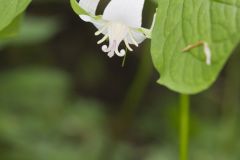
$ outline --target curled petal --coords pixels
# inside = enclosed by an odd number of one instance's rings
[[[101,19],[102,18],[97,19],[94,17],[93,17],[86,15],[80,15],[80,17],[83,21],[92,23],[100,32],[100,34],[97,33],[99,32],[96,32],[96,35],[98,35],[102,34],[101,33],[105,35],[107,33],[105,28],[104,28],[106,23],[107,22]]]
[[[95,17],[96,10],[100,0],[80,0],[79,2],[79,6],[92,15],[94,15]]]

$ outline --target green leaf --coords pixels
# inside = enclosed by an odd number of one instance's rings
[[[31,1],[32,0],[0,0],[0,31],[1,31],[6,27],[19,15],[23,12]]]
[[[22,20],[23,15],[21,14],[15,18],[10,24],[1,31],[0,32],[0,39],[3,39],[15,36],[19,31],[20,29],[20,27]]]
[[[240,39],[240,0],[180,0],[176,1],[170,0],[159,0],[158,3],[159,6],[155,25],[152,36],[152,46],[151,48],[153,61],[156,68],[160,74],[160,80],[157,82],[175,91],[183,93],[192,94],[200,92],[208,88],[216,79],[221,70],[234,49],[237,45]],[[198,41],[204,41],[208,43],[212,53],[212,65],[206,65],[202,46],[197,47],[188,52],[184,53],[183,54],[182,49],[189,45],[197,42]]]
[[[25,17],[21,28],[21,32],[15,37],[8,40],[9,44],[16,45],[31,45],[41,43],[46,41],[53,37],[59,30],[59,26],[60,24],[56,19],[50,18],[46,19],[46,18],[35,17],[31,17],[27,16],[28,17]]]

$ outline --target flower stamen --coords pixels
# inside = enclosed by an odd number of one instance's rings
[[[105,31],[103,38],[102,38],[96,43],[99,44],[100,44],[109,39],[109,45],[103,45],[102,47],[102,51],[109,54],[108,55],[109,57],[113,57],[115,53],[118,57],[122,57],[126,55],[126,50],[124,49],[119,50],[119,46],[123,40],[124,42],[126,47],[129,51],[133,51],[133,50],[130,45],[131,44],[132,44],[138,47],[138,44],[133,35],[130,29],[126,25],[116,22],[111,22],[113,23],[108,23],[95,33],[96,36],[104,33]]]
[[[102,43],[108,39],[108,35],[106,34],[103,38],[98,41],[97,44],[101,44]]]
[[[95,31],[95,36],[97,36],[101,34],[107,29],[108,25],[104,25],[106,26],[102,27],[102,29],[101,29],[96,32]]]
[[[129,30],[128,33],[131,40],[136,47],[138,47],[138,44],[134,38],[131,32]]]
[[[126,37],[124,40],[124,42],[129,51],[133,51],[133,50],[130,46]]]

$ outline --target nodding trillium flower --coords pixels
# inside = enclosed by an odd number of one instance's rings
[[[97,36],[103,34],[103,38],[96,43],[101,44],[107,40],[109,41],[109,45],[102,45],[102,51],[108,53],[108,57],[113,57],[115,54],[121,57],[126,55],[126,50],[124,49],[119,50],[119,45],[123,42],[125,43],[126,47],[129,51],[134,51],[129,45],[135,45],[136,47],[147,38],[151,38],[151,33],[154,23],[154,21],[152,25],[151,29],[146,29],[141,27],[142,23],[142,13],[144,4],[144,0],[111,0],[105,9],[103,15],[96,16],[96,10],[100,0],[80,0],[77,4],[76,0],[71,0],[71,5],[74,10],[80,17],[80,18],[86,22],[90,22],[99,30],[94,34]]]

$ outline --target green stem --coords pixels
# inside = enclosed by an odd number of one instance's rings
[[[189,138],[188,140],[189,134],[189,113],[190,103],[189,96],[187,95],[181,94],[180,97],[180,160],[188,160],[188,148]]]
[[[144,95],[144,93],[149,82],[152,74],[152,68],[151,57],[149,53],[150,52],[146,52],[141,55],[141,57],[140,64],[138,68],[138,70],[130,87],[128,91],[121,107],[121,110],[118,116],[119,118],[120,124],[124,126],[118,126],[124,128],[121,128],[123,132],[127,130],[131,124],[132,120],[134,117],[134,115],[142,100]]]

